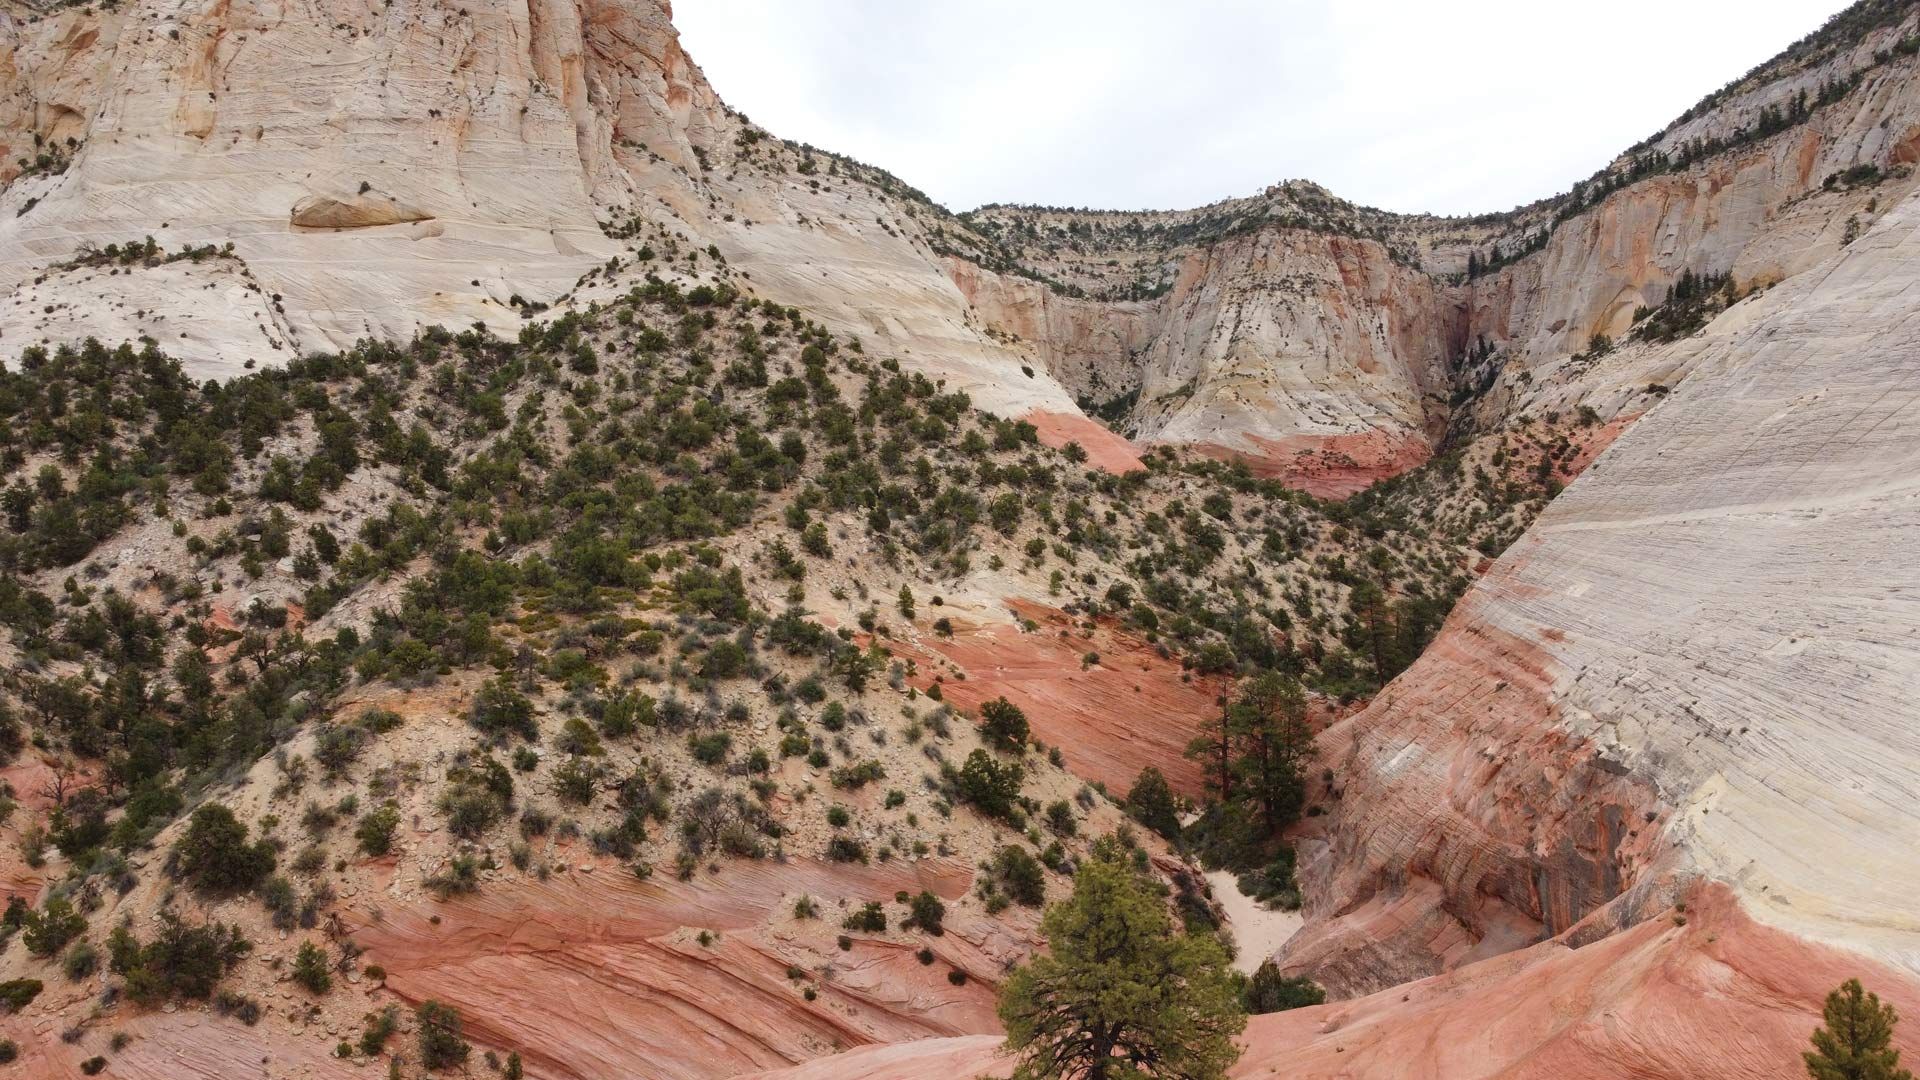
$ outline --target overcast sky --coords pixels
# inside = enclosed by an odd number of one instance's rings
[[[1253,192],[1284,178],[1309,178],[1354,201],[1393,210],[1462,213],[1502,210],[1564,189],[1716,88],[1764,60],[1847,5],[1840,0],[1617,0],[1601,6],[1557,0],[773,0],[674,0],[675,18],[686,46],[722,97],[769,131],[881,165],[956,211],[996,201],[1130,209],[1189,207]]]

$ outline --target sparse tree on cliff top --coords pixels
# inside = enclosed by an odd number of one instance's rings
[[[1850,979],[1828,995],[1824,1008],[1825,1025],[1814,1032],[1810,1039],[1815,1049],[1803,1053],[1807,1071],[1812,1080],[1913,1080],[1912,1072],[1899,1066],[1900,1052],[1889,1045],[1898,1014],[1891,1006],[1883,1006],[1876,994],[1865,992],[1858,979]]]
[[[1108,1080],[1156,1078],[1171,1080],[1217,1080],[1239,1055],[1233,1039],[1245,1027],[1245,1017],[1224,948],[1211,934],[1176,934],[1164,902],[1110,840],[1102,842],[1076,875],[1073,897],[1047,911],[1042,926],[1050,950],[1013,975],[1002,990],[998,1014],[1007,1028],[1007,1049],[1019,1057],[1015,1080]]]

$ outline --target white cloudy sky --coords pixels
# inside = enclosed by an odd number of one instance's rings
[[[1256,191],[1278,179],[1308,177],[1357,202],[1395,210],[1464,213],[1504,209],[1564,189],[1719,86],[1769,57],[1846,5],[1842,0],[1615,0],[1603,5],[1537,0],[674,0],[684,44],[726,101],[772,131],[881,165],[955,210],[995,201],[1130,209],[1181,208]]]

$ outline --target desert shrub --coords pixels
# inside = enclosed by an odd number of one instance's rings
[[[711,766],[718,765],[726,759],[731,747],[731,735],[726,732],[711,732],[703,734],[690,734],[687,739],[688,750],[696,760],[703,764]]]
[[[233,1017],[248,1026],[256,1025],[263,1014],[262,1008],[257,1001],[240,993],[229,990],[219,990],[212,999],[213,1010],[219,1015]]]
[[[426,1000],[416,1010],[419,1039],[420,1064],[431,1071],[462,1065],[470,1055],[471,1047],[462,1037],[462,1022],[459,1012],[454,1008],[434,1000]]]
[[[843,836],[836,836],[829,841],[824,853],[828,859],[837,862],[866,864],[870,859],[865,844],[854,838]]]
[[[207,892],[238,892],[252,890],[273,870],[276,860],[273,848],[266,840],[248,843],[248,826],[238,820],[228,808],[216,803],[206,803],[195,810],[187,828],[173,848],[175,864],[181,876],[196,889]]]
[[[1021,709],[1002,696],[983,704],[980,708],[981,721],[980,726],[982,738],[999,749],[1016,752],[1023,748],[1030,736],[1029,720]]]
[[[292,974],[293,980],[311,993],[324,994],[331,989],[332,980],[325,951],[309,940],[304,940],[296,953]]]
[[[1130,816],[1169,841],[1178,841],[1181,834],[1177,801],[1162,772],[1155,767],[1149,766],[1140,772],[1126,797],[1126,809]]]
[[[43,988],[42,982],[38,979],[22,978],[0,982],[0,1007],[8,1013],[16,1013],[23,1009],[39,995]]]
[[[959,770],[949,770],[948,778],[955,795],[959,800],[971,805],[985,816],[1013,822],[1018,812],[1018,801],[1025,772],[1018,762],[1000,763],[983,750],[975,749]]]
[[[398,1006],[389,1005],[375,1013],[368,1013],[365,1019],[366,1025],[359,1039],[359,1049],[362,1054],[372,1056],[381,1052],[398,1027]]]
[[[355,829],[355,836],[360,850],[370,856],[383,856],[392,852],[395,833],[401,821],[400,811],[394,802],[388,801],[378,808],[369,812],[361,818]]]
[[[1275,964],[1269,960],[1261,964],[1248,982],[1243,996],[1246,1012],[1257,1015],[1323,1004],[1325,1000],[1325,991],[1306,976],[1283,976]]]
[[[71,902],[61,895],[48,898],[43,908],[28,915],[25,920],[22,936],[28,951],[37,956],[52,956],[60,952],[71,941],[86,930],[86,919],[73,910]]]
[[[481,865],[478,856],[463,853],[454,855],[443,869],[424,879],[422,883],[440,899],[444,900],[452,896],[472,893],[478,889],[479,882],[478,875]]]
[[[599,734],[583,719],[575,717],[567,720],[554,740],[556,749],[565,754],[580,756],[598,756],[603,750]]]
[[[909,901],[909,914],[902,924],[902,928],[917,928],[935,936],[941,936],[944,932],[943,925],[945,906],[939,898],[929,891],[923,890]]]
[[[330,780],[342,777],[363,751],[368,739],[367,731],[360,726],[347,724],[333,724],[322,728],[316,736],[313,757]]]
[[[98,953],[91,943],[84,939],[74,943],[63,959],[62,965],[65,976],[72,981],[80,981],[92,975],[98,966]]]
[[[1237,882],[1240,891],[1267,907],[1290,911],[1299,909],[1302,900],[1295,876],[1295,852],[1289,847],[1279,849],[1274,860],[1262,868],[1239,875]]]
[[[856,790],[870,783],[884,778],[886,774],[884,767],[878,760],[868,760],[860,763],[837,767],[830,775],[831,781],[835,787]]]
[[[886,930],[886,918],[881,904],[877,901],[866,903],[843,920],[843,929],[851,931],[867,933],[880,933]]]
[[[515,735],[529,742],[538,739],[538,728],[534,718],[532,702],[512,686],[504,675],[489,681],[476,696],[470,715],[470,722],[477,728],[496,737]]]
[[[221,923],[189,924],[170,911],[161,913],[161,930],[154,940],[143,945],[124,922],[109,937],[108,946],[110,969],[125,977],[125,992],[131,1000],[149,1006],[175,996],[204,1000],[211,997],[219,980],[253,949],[251,943],[233,926]]]
[[[1001,848],[992,861],[991,872],[993,882],[1015,902],[1031,907],[1039,907],[1045,902],[1045,874],[1041,863],[1023,848],[1013,845],[1008,845]]]

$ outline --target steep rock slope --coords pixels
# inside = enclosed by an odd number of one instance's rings
[[[1027,346],[1086,404],[1099,405],[1137,439],[1209,446],[1321,494],[1344,495],[1420,461],[1451,433],[1495,428],[1520,415],[1591,408],[1602,418],[1638,414],[1689,370],[1690,353],[1639,326],[1639,318],[1671,300],[1684,275],[1728,277],[1739,294],[1769,286],[1819,264],[1912,190],[1920,143],[1920,72],[1909,44],[1920,22],[1903,4],[1864,3],[1619,158],[1571,192],[1504,214],[1458,219],[1389,214],[1345,203],[1305,181],[1187,212],[1118,213],[994,206],[964,217],[992,246],[976,256],[1005,275],[956,263],[956,275],[990,326]]]
[[[1907,716],[1920,679],[1914,610],[1902,598],[1920,583],[1899,539],[1919,514],[1920,424],[1913,413],[1920,318],[1913,304],[1920,201],[1910,197],[1843,254],[1720,319],[1695,345],[1695,374],[1600,457],[1468,597],[1430,652],[1364,712],[1326,734],[1326,751],[1348,777],[1315,872],[1314,919],[1285,955],[1350,993],[1457,966],[1526,935],[1584,940],[1664,908],[1672,889],[1697,876],[1727,884],[1754,918],[1794,934],[1875,957],[1913,980],[1920,967],[1920,926],[1912,912],[1915,772],[1920,740]]]
[[[1057,250],[1048,242],[1020,252],[1045,273],[1065,275],[1045,284],[954,260],[953,272],[986,324],[1033,350],[1042,364],[1086,403],[1107,406],[1137,441],[1189,445],[1252,462],[1258,470],[1320,495],[1343,496],[1422,462],[1447,428],[1452,363],[1467,342],[1467,300],[1345,215],[1346,206],[1307,184],[1274,189],[1276,203],[1165,215],[1117,215],[996,209],[970,219],[989,235],[1079,236],[1091,221],[1102,224],[1098,240]],[[1130,257],[1133,270],[1164,275],[1152,299],[1088,299],[1077,276],[1102,272],[1107,256]],[[1256,228],[1220,224],[1232,213],[1277,222]]]
[[[1107,404],[1129,436],[1235,456],[1319,494],[1341,496],[1421,462],[1462,421],[1485,428],[1528,409],[1596,408],[1603,416],[1643,410],[1645,385],[1685,374],[1661,349],[1628,350],[1593,369],[1587,339],[1626,331],[1637,307],[1659,305],[1683,272],[1729,274],[1745,289],[1813,265],[1903,192],[1920,144],[1912,55],[1892,52],[1914,20],[1888,19],[1808,59],[1789,53],[1730,94],[1610,165],[1601,184],[1506,215],[1449,220],[1357,208],[1304,181],[1187,212],[1119,215],[997,207],[956,218],[879,170],[771,137],[725,107],[683,51],[661,0],[575,4],[324,6],[291,17],[271,6],[154,0],[130,8],[41,10],[15,0],[0,15],[7,52],[0,117],[0,280],[39,287],[0,310],[0,341],[11,351],[38,337],[147,332],[210,374],[437,323],[511,329],[532,309],[612,297],[649,269],[722,276],[823,316],[834,330],[878,339],[994,412],[1031,418],[1050,442],[1081,441],[1106,468],[1136,468],[1139,458],[1080,407]],[[50,319],[44,298],[86,293],[63,263],[85,245],[123,244],[153,234],[170,246],[232,243],[259,295],[134,289],[129,318],[92,319],[92,303]],[[1761,113],[1843,84],[1849,91],[1769,139],[1751,139]],[[1706,141],[1719,150],[1615,190],[1659,154],[1686,156]],[[1824,179],[1865,164],[1876,177],[1824,191]],[[1495,259],[1499,272],[1460,281],[1471,254]]]
[[[657,263],[654,244],[686,256],[681,272],[734,276],[759,292],[819,313],[835,330],[893,341],[916,368],[942,378],[1002,415],[1037,414],[1051,442],[1080,441],[1114,469],[1139,465],[1122,440],[1087,420],[1047,373],[1018,377],[1021,356],[981,332],[913,217],[944,215],[892,178],[853,163],[782,145],[726,109],[681,49],[663,1],[593,3],[322,5],[291,14],[272,4],[153,0],[111,12],[9,5],[0,15],[5,101],[0,134],[8,159],[0,201],[0,281],[66,296],[79,289],[65,263],[77,252],[156,236],[168,247],[229,244],[287,326],[271,333],[249,314],[253,302],[221,292],[134,291],[135,330],[180,347],[181,357],[210,374],[431,325],[483,324],[511,334],[525,314],[570,297],[588,273],[622,261],[581,298],[615,296]],[[19,296],[0,312],[0,340],[9,354],[42,337],[125,336],[128,320],[88,318],[89,305],[61,324]]]
[[[1841,254],[1727,313],[1684,347],[1694,374],[1599,458],[1469,596],[1431,651],[1369,709],[1323,737],[1341,784],[1320,848],[1308,861],[1311,922],[1281,956],[1356,1000],[1255,1022],[1237,1075],[1376,1076],[1777,1076],[1813,1026],[1822,993],[1841,978],[1863,973],[1896,1003],[1920,1001],[1912,907],[1916,737],[1908,704],[1916,691],[1915,616],[1902,598],[1920,584],[1898,538],[1913,529],[1920,456],[1913,357],[1920,354],[1920,319],[1913,304],[1920,201],[1909,197]],[[805,1077],[913,1075],[918,1067],[993,1068],[990,1039],[872,1050],[794,1073]]]
[[[1540,251],[1472,283],[1471,336],[1499,345],[1498,375],[1466,410],[1474,423],[1489,427],[1516,413],[1588,405],[1609,416],[1644,407],[1648,383],[1675,384],[1688,373],[1692,354],[1636,332],[1636,314],[1666,303],[1683,273],[1727,276],[1741,291],[1772,285],[1820,264],[1915,187],[1911,168],[1920,157],[1920,68],[1893,50],[1915,26],[1911,18],[1865,36],[1823,63],[1764,79],[1622,157],[1616,169],[1677,155],[1705,139],[1734,144],[1681,170],[1632,182],[1551,231]],[[1806,119],[1766,138],[1751,138],[1765,110],[1787,111],[1854,77],[1856,88],[1826,105],[1808,105]],[[1624,347],[1596,356],[1587,346],[1597,333]],[[1523,220],[1505,241],[1510,247],[1535,230]]]

